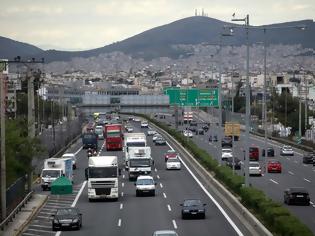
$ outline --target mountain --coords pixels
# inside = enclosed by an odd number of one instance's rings
[[[40,54],[45,52],[41,49],[35,46],[29,44],[16,41],[3,37],[0,36],[0,58],[7,59],[15,59],[13,58],[17,56],[26,57],[31,57]]]
[[[44,51],[34,47],[32,51],[31,45],[25,45],[24,51],[21,43],[16,42],[17,48],[11,46],[6,55],[11,59],[20,53],[38,58],[44,57],[46,62],[57,61],[67,61],[74,57],[88,57],[97,56],[102,53],[107,53],[115,51],[120,51],[135,57],[141,57],[145,59],[150,59],[163,56],[167,57],[176,58],[180,55],[186,54],[187,52],[174,48],[173,45],[180,44],[197,44],[205,42],[211,44],[218,44],[220,32],[222,33],[224,25],[236,26],[237,25],[221,21],[209,17],[197,16],[186,18],[161,26],[148,30],[119,42],[95,49],[83,51],[66,51],[50,50]],[[304,47],[315,49],[315,23],[311,20],[304,20],[300,21],[290,22],[268,25],[264,27],[271,27],[275,28],[266,31],[266,40],[267,44],[300,44]],[[244,28],[234,29],[234,36],[224,39],[224,43],[238,46],[246,43],[246,36]],[[255,43],[263,41],[264,37],[264,30],[250,29],[250,43]],[[306,25],[306,29],[301,31],[290,26]],[[0,53],[4,50],[2,44],[0,44]],[[283,29],[275,29],[278,27]]]

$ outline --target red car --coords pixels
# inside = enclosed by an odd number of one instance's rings
[[[171,158],[177,158],[178,157],[178,153],[176,151],[172,150],[168,150],[164,155],[164,157],[165,161],[166,161]]]
[[[259,151],[258,147],[250,147],[249,150],[249,157],[250,161],[259,161]]]
[[[281,173],[282,171],[282,167],[280,161],[276,160],[269,160],[267,164],[267,169],[268,173],[272,172],[276,172]]]

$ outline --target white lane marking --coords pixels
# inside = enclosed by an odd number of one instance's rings
[[[161,176],[157,175],[157,179],[160,179],[160,177]]]
[[[307,167],[307,165],[305,164],[302,165],[305,167]]]
[[[38,218],[49,219],[52,217],[42,216],[37,216]]]
[[[157,169],[155,167],[155,172],[157,172]]]
[[[36,234],[32,234],[24,232],[23,235],[35,236],[39,236]]]
[[[290,158],[286,157],[287,160],[290,160]]]
[[[310,203],[311,204],[313,205],[314,204],[311,200]]]
[[[183,161],[181,157],[179,157],[180,160],[186,168],[187,170],[195,180],[208,197],[210,198],[220,211],[230,224],[237,233],[239,236],[243,236],[243,234],[237,226],[232,220],[221,206],[214,198],[206,189],[202,184],[200,181],[193,173],[189,168],[185,162]],[[173,150],[174,150],[171,146],[167,143],[169,147]],[[175,220],[173,223],[174,224]]]
[[[125,175],[122,175],[123,180],[125,177]]]
[[[120,209],[123,209],[123,203],[120,204]]]
[[[122,187],[124,187],[124,182],[122,182]]]
[[[121,219],[119,219],[118,222],[118,227],[121,227]]]
[[[269,179],[270,181],[276,184],[280,184],[278,182],[272,179]]]
[[[177,225],[175,220],[172,220],[173,225],[174,229],[177,229]]]
[[[38,232],[49,233],[51,233],[51,231],[43,230],[36,229],[28,228],[27,230]]]
[[[80,189],[80,190],[76,196],[76,197],[71,206],[71,207],[75,207],[75,205],[76,205],[78,200],[79,200],[80,195],[81,195],[84,188],[87,182],[88,181],[84,181]]]
[[[83,146],[82,146],[73,154],[77,155],[83,148]]]
[[[305,178],[304,179],[305,181],[310,182],[311,182],[311,181]]]
[[[36,227],[47,228],[51,229],[51,226],[43,225],[35,225],[34,224],[30,225],[30,226],[34,227],[32,226]]]
[[[124,192],[121,192],[121,197],[125,196],[124,195]]]
[[[312,170],[315,172],[315,169]]]
[[[297,163],[299,162],[295,160],[294,162]]]
[[[161,183],[160,182],[160,187],[163,188],[163,184]]]
[[[167,206],[169,211],[171,211],[171,208],[169,204]]]
[[[166,195],[163,191],[163,197],[166,198],[168,197]]]
[[[288,171],[289,174],[294,175],[294,173],[290,171]]]

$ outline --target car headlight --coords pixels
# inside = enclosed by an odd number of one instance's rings
[[[56,219],[54,219],[53,222],[57,224],[60,222]]]
[[[205,210],[202,209],[198,210],[198,212],[205,212],[203,211]]]
[[[188,212],[190,211],[186,209],[184,210],[182,211],[184,212]]]
[[[74,219],[73,222],[74,223],[78,223],[78,219]]]

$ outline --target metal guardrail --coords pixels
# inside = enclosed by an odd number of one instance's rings
[[[33,191],[32,191],[25,196],[25,197],[11,213],[0,223],[0,227],[1,231],[3,231],[5,226],[8,225],[9,222],[12,222],[18,212],[21,211],[22,207],[24,207],[24,206],[29,200],[32,197]]]

